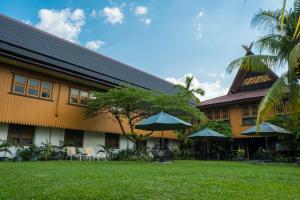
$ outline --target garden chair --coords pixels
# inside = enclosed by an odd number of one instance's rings
[[[100,152],[94,153],[94,151],[93,147],[88,147],[84,148],[84,154],[82,156],[88,159],[90,160],[88,161],[94,160],[96,158],[99,163],[100,158],[101,159],[104,159],[106,162],[106,154],[104,152]]]
[[[79,158],[80,162],[81,160],[81,154],[77,154],[76,152],[76,148],[74,147],[67,147],[67,155],[66,159],[69,157],[71,161],[73,157],[75,158]]]

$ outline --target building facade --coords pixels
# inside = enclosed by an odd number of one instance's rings
[[[91,91],[104,92],[111,88],[123,84],[129,84],[147,89],[158,90],[170,94],[174,92],[173,84],[107,57],[72,43],[0,14],[0,139],[13,141],[21,145],[29,145],[34,143],[39,145],[49,139],[53,145],[57,145],[62,141],[73,142],[78,148],[93,147],[98,150],[99,144],[110,145],[117,149],[123,149],[134,146],[125,136],[121,135],[120,127],[114,118],[108,113],[103,112],[92,118],[86,118],[86,110]],[[171,131],[164,135],[169,144],[173,149],[177,144],[176,137]],[[153,133],[147,145],[150,147],[159,141],[160,133]],[[142,134],[147,132],[138,132]]]
[[[265,148],[265,138],[257,136],[247,136],[241,135],[241,132],[252,127],[256,124],[256,119],[258,111],[258,105],[266,94],[268,90],[278,78],[277,75],[270,70],[266,73],[261,73],[247,72],[239,69],[227,95],[221,96],[201,102],[199,109],[206,115],[209,120],[224,121],[230,124],[232,128],[233,138],[234,139],[230,147],[232,152],[236,151],[239,149],[244,149],[246,153],[246,157],[249,159],[255,159],[255,154],[259,148]],[[271,117],[277,114],[284,115],[290,113],[287,105],[283,103],[267,114]],[[252,54],[252,52],[247,52],[247,54]],[[271,143],[274,145],[277,143]]]

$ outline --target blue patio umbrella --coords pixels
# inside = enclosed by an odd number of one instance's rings
[[[159,113],[148,118],[143,120],[136,125],[135,126],[136,129],[146,130],[155,131],[162,131],[162,144],[163,142],[163,131],[168,130],[172,130],[185,129],[193,126],[189,123],[182,120],[178,118],[168,114],[162,111],[162,112]]]
[[[189,138],[195,138],[212,139],[227,139],[228,137],[220,133],[215,131],[208,128],[206,128],[200,131],[196,132],[189,136]]]
[[[221,140],[228,139],[228,137],[220,133],[208,128],[206,128],[202,130],[194,133],[189,136],[189,138],[196,139],[194,138],[202,139],[206,139],[206,150],[208,154],[209,152],[209,142],[207,141],[212,140]]]
[[[265,122],[261,124],[260,123],[259,128],[257,133],[256,126],[254,126],[240,133],[243,135],[252,135],[269,136],[287,136],[291,134],[292,134],[292,132],[281,127],[279,127],[270,123],[266,122]]]
[[[283,128],[267,122],[265,122],[259,125],[258,133],[256,127],[257,126],[254,126],[240,133],[243,135],[256,135],[265,137],[266,148],[268,151],[268,138],[266,137],[286,137],[293,133],[292,132]]]

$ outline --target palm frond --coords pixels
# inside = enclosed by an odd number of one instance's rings
[[[194,78],[193,76],[186,76],[185,81],[185,86],[186,90],[190,90],[192,85],[192,82]]]
[[[248,56],[242,57],[232,61],[227,67],[226,71],[230,73],[234,70],[237,69],[241,69],[247,71],[260,72],[264,73],[268,72],[269,69],[267,68],[275,68],[283,65],[281,60],[276,56],[270,55],[252,55]]]
[[[295,69],[295,68],[299,67],[300,63],[300,41],[298,44],[294,46],[294,47],[291,51],[289,55],[288,62],[289,66],[290,66]]]
[[[274,108],[275,106],[280,104],[282,101],[287,95],[287,74],[285,74],[278,79],[277,80],[268,91],[266,95],[261,102],[258,108],[258,113],[256,123],[257,128],[259,128],[259,125],[264,119],[270,110]]]
[[[283,31],[284,25],[285,14],[286,0],[284,0],[283,3],[283,5],[281,13],[281,19],[280,22],[281,20],[280,26],[280,30]]]
[[[202,96],[206,95],[205,94],[205,92],[202,88],[198,88],[194,90],[193,91],[193,92]]]
[[[295,0],[294,3],[294,12],[299,15],[298,16],[300,15],[300,0]]]
[[[298,31],[300,34],[299,30],[300,24],[300,17],[299,15],[298,20],[295,31],[293,37],[293,39],[297,38],[298,34],[297,35]]]
[[[259,10],[259,12],[255,14],[256,15],[252,18],[251,25],[252,27],[256,27],[260,30],[264,31],[265,32],[274,33],[278,31],[279,31],[280,25],[280,18],[281,14],[280,10],[273,11],[269,10],[265,11],[263,10]]]
[[[282,41],[281,43],[280,38],[281,36],[277,34],[269,34],[260,38],[259,38],[257,42],[255,42],[255,47],[259,49],[260,52],[266,51],[271,53],[272,54],[276,54],[281,51],[282,45]]]
[[[300,43],[298,43],[292,50],[290,53],[289,58],[289,63],[288,61],[289,66],[288,75],[289,93],[289,102],[291,102],[291,106],[294,112],[299,112],[300,107],[299,98],[299,86],[296,73],[296,67],[297,69],[300,65]]]

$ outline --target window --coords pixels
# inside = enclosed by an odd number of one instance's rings
[[[220,109],[212,111],[206,111],[205,113],[206,117],[210,120],[216,120],[229,121],[230,117],[229,114],[229,110],[226,108],[222,108],[224,109]]]
[[[16,75],[14,76],[13,91],[14,93],[23,94],[25,94],[25,91],[27,79],[25,76]]]
[[[88,104],[89,94],[87,91],[80,91],[80,104],[85,105],[87,105]]]
[[[27,90],[27,95],[32,96],[38,97],[39,95],[39,91],[40,81],[35,79],[30,78],[28,79]]]
[[[215,110],[214,113],[214,119],[216,120],[220,120],[221,118],[220,110]]]
[[[252,116],[257,116],[258,110],[258,106],[256,105],[252,105],[251,108],[251,112]]]
[[[213,120],[212,111],[208,111],[207,113],[206,111],[206,116],[209,120]]]
[[[244,127],[245,126],[255,125],[256,123],[256,118],[258,111],[258,105],[256,104],[252,105],[246,105],[242,107],[242,115],[243,119],[242,119]]]
[[[78,104],[79,102],[79,90],[77,89],[71,88],[70,95],[70,103]]]
[[[117,134],[105,133],[105,146],[115,149],[118,149],[119,147],[119,134]]]
[[[45,99],[51,99],[52,88],[52,84],[51,82],[43,81],[37,79],[24,76],[15,74],[14,76],[14,80],[12,89],[12,93],[19,94],[23,94],[21,95],[27,96]]]
[[[50,99],[51,97],[52,87],[52,83],[44,81],[42,81],[41,84],[41,98],[43,98]]]
[[[243,108],[242,106],[242,113],[243,117],[249,117],[250,115],[250,110],[248,106],[244,106]]]
[[[7,140],[15,144],[20,145],[24,145],[26,146],[31,145],[33,144],[35,128],[34,126],[18,125],[14,124],[10,124],[8,129],[8,133]]]
[[[64,141],[69,144],[78,148],[82,148],[83,146],[83,141],[84,131],[76,130],[66,129],[65,132],[65,136]]]
[[[74,89],[76,88],[71,88],[70,91],[70,98],[69,102],[73,104],[83,105],[87,105],[88,104],[89,96],[89,92],[84,90]]]
[[[284,102],[286,103],[282,103],[278,105],[276,105],[275,110],[276,114],[281,114],[283,115],[292,113],[291,106],[291,105],[287,103],[289,102]]]
[[[227,109],[223,109],[222,112],[222,119],[224,120],[228,120],[229,118],[229,113]]]

